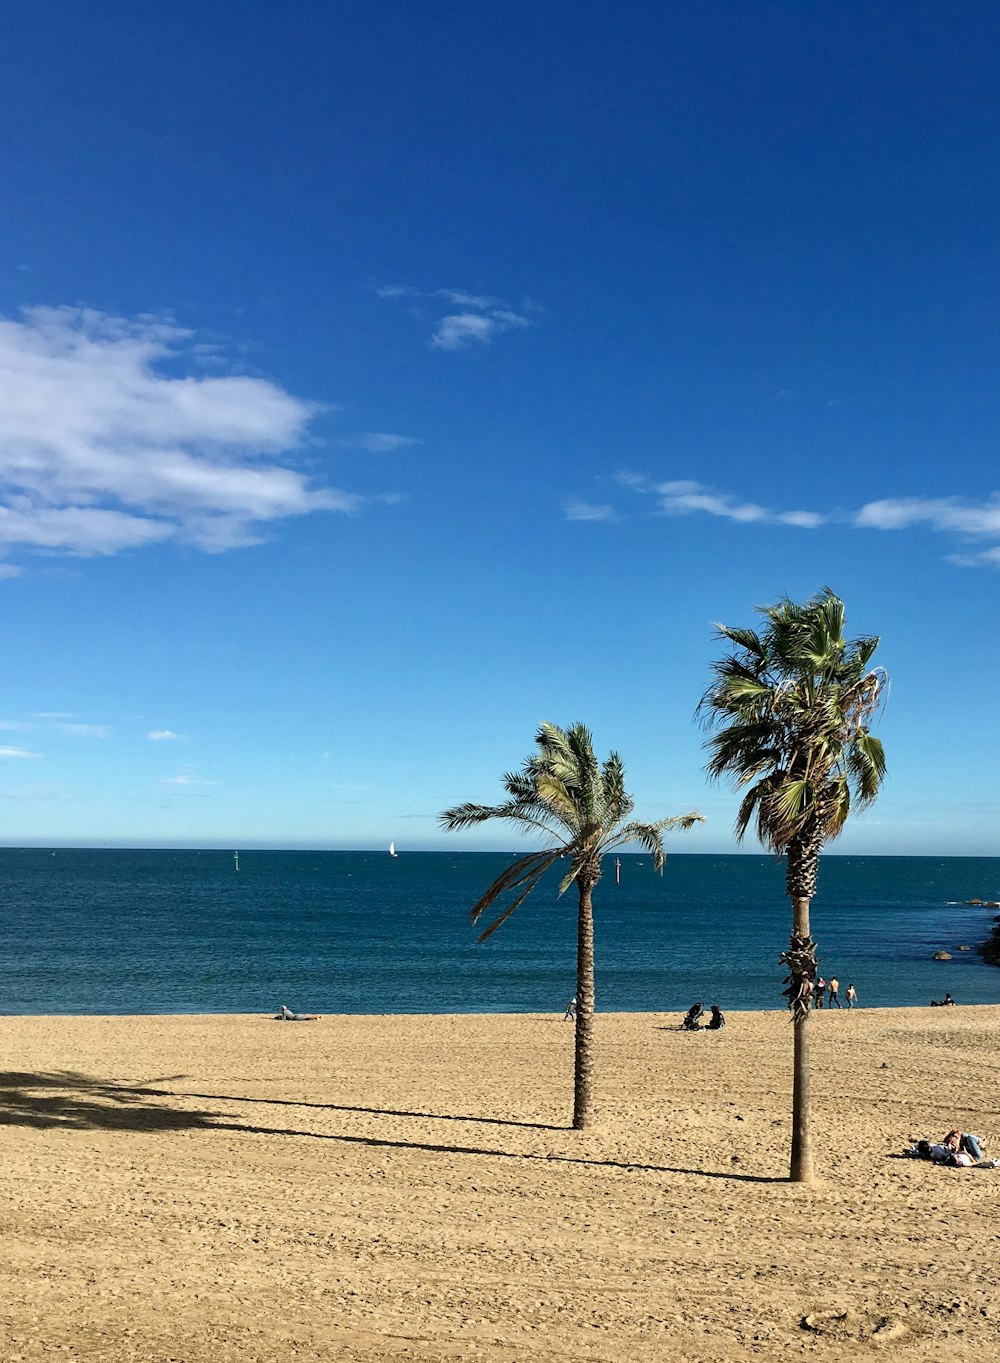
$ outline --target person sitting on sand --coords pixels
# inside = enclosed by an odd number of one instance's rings
[[[931,1002],[931,1006],[943,1007],[952,1006],[957,1006],[949,991],[945,995],[941,1001],[933,1000]]]
[[[302,1014],[289,1010],[286,1005],[282,1004],[275,1020],[296,1021],[303,1021],[320,1020],[320,1015],[312,1015]]]
[[[726,1025],[726,1020],[720,1008],[716,1005],[711,1005],[711,1017],[707,1025],[707,1030],[722,1030]]]
[[[703,1004],[699,1001],[691,1005],[684,1017],[681,1024],[682,1029],[692,1031],[701,1029],[699,1021],[704,1012]]]

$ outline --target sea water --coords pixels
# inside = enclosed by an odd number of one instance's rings
[[[241,851],[237,868],[232,851],[0,850],[2,946],[0,950],[0,1012],[8,1014],[275,1012],[279,1004],[320,1013],[373,1013],[561,1011],[575,991],[576,892],[558,896],[558,874],[551,875],[486,943],[479,944],[468,910],[511,858],[502,854]],[[782,863],[762,855],[671,855],[663,877],[654,873],[648,855],[621,855],[620,879],[610,857],[594,894],[598,1010],[680,1012],[696,999],[730,1010],[782,1008],[780,952],[787,943],[791,916]],[[974,949],[990,932],[997,909],[968,907],[966,899],[1000,899],[1000,859],[843,857],[823,857],[811,917],[823,974],[856,984],[862,1007],[925,1004],[949,990],[960,1004],[1000,1003],[1000,969],[984,965]],[[937,949],[951,952],[952,961],[933,961]]]

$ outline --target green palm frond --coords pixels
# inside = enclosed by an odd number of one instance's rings
[[[842,829],[853,801],[862,807],[875,799],[886,771],[883,745],[868,732],[868,722],[884,701],[887,680],[883,669],[869,666],[879,641],[877,635],[846,640],[844,604],[828,586],[802,605],[786,598],[758,610],[766,625],[760,632],[717,626],[717,634],[736,648],[712,666],[713,681],[699,703],[698,714],[711,735],[706,742],[708,774],[714,779],[728,778],[738,789],[746,788],[735,820],[738,839],[753,825],[763,843],[779,853],[813,828],[823,837],[833,837]]]
[[[475,924],[486,910],[490,908],[505,894],[514,893],[515,897],[505,909],[480,935],[477,940],[483,943],[515,911],[536,886],[550,867],[562,854],[560,847],[532,854],[519,859],[510,866],[492,883],[470,911],[471,921]]]
[[[876,798],[886,771],[886,763],[883,745],[880,740],[863,730],[857,735],[848,755],[847,762],[848,770],[853,780],[860,805],[870,805]]]
[[[515,911],[558,858],[568,858],[568,867],[559,886],[560,895],[576,881],[592,883],[599,875],[602,852],[635,840],[662,860],[662,835],[669,829],[686,829],[702,818],[694,812],[652,824],[628,823],[635,802],[625,789],[624,767],[620,756],[612,751],[602,765],[594,754],[592,736],[584,724],[574,724],[565,729],[544,721],[536,733],[536,747],[519,772],[506,774],[502,780],[509,799],[497,805],[465,803],[444,811],[438,818],[447,830],[466,829],[491,820],[503,820],[528,833],[544,836],[550,845],[544,850],[518,859],[493,882],[471,911],[474,923],[501,899],[513,896],[501,914],[491,922],[479,940],[485,940]]]

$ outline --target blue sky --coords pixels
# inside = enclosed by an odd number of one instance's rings
[[[890,759],[884,795],[836,844],[845,853],[995,854],[1000,824],[997,601],[1000,584],[997,91],[1000,11],[984,3],[711,3],[402,3],[15,3],[0,20],[0,590],[6,634],[0,700],[0,838],[4,843],[356,847],[509,847],[509,831],[443,837],[435,817],[448,804],[499,797],[499,778],[527,755],[539,720],[589,723],[599,750],[620,750],[644,818],[700,808],[708,822],[674,842],[675,851],[732,851],[733,795],[706,783],[694,709],[718,650],[712,623],[750,624],[755,606],[829,585],[845,599],[851,633],[878,633],[893,687],[879,730]]]

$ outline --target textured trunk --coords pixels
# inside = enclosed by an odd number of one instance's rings
[[[589,1125],[592,1118],[593,1031],[595,1003],[594,975],[595,971],[592,890],[600,876],[600,866],[585,868],[578,878],[579,901],[577,933],[577,1008],[575,1026],[574,1106],[573,1127],[580,1130]]]
[[[790,1181],[809,1183],[813,1181],[814,1173],[811,1134],[810,1078],[808,1045],[810,1020],[808,998],[805,1007],[793,1011],[793,1091]],[[810,941],[810,898],[800,897],[793,899],[793,923],[792,946]]]

